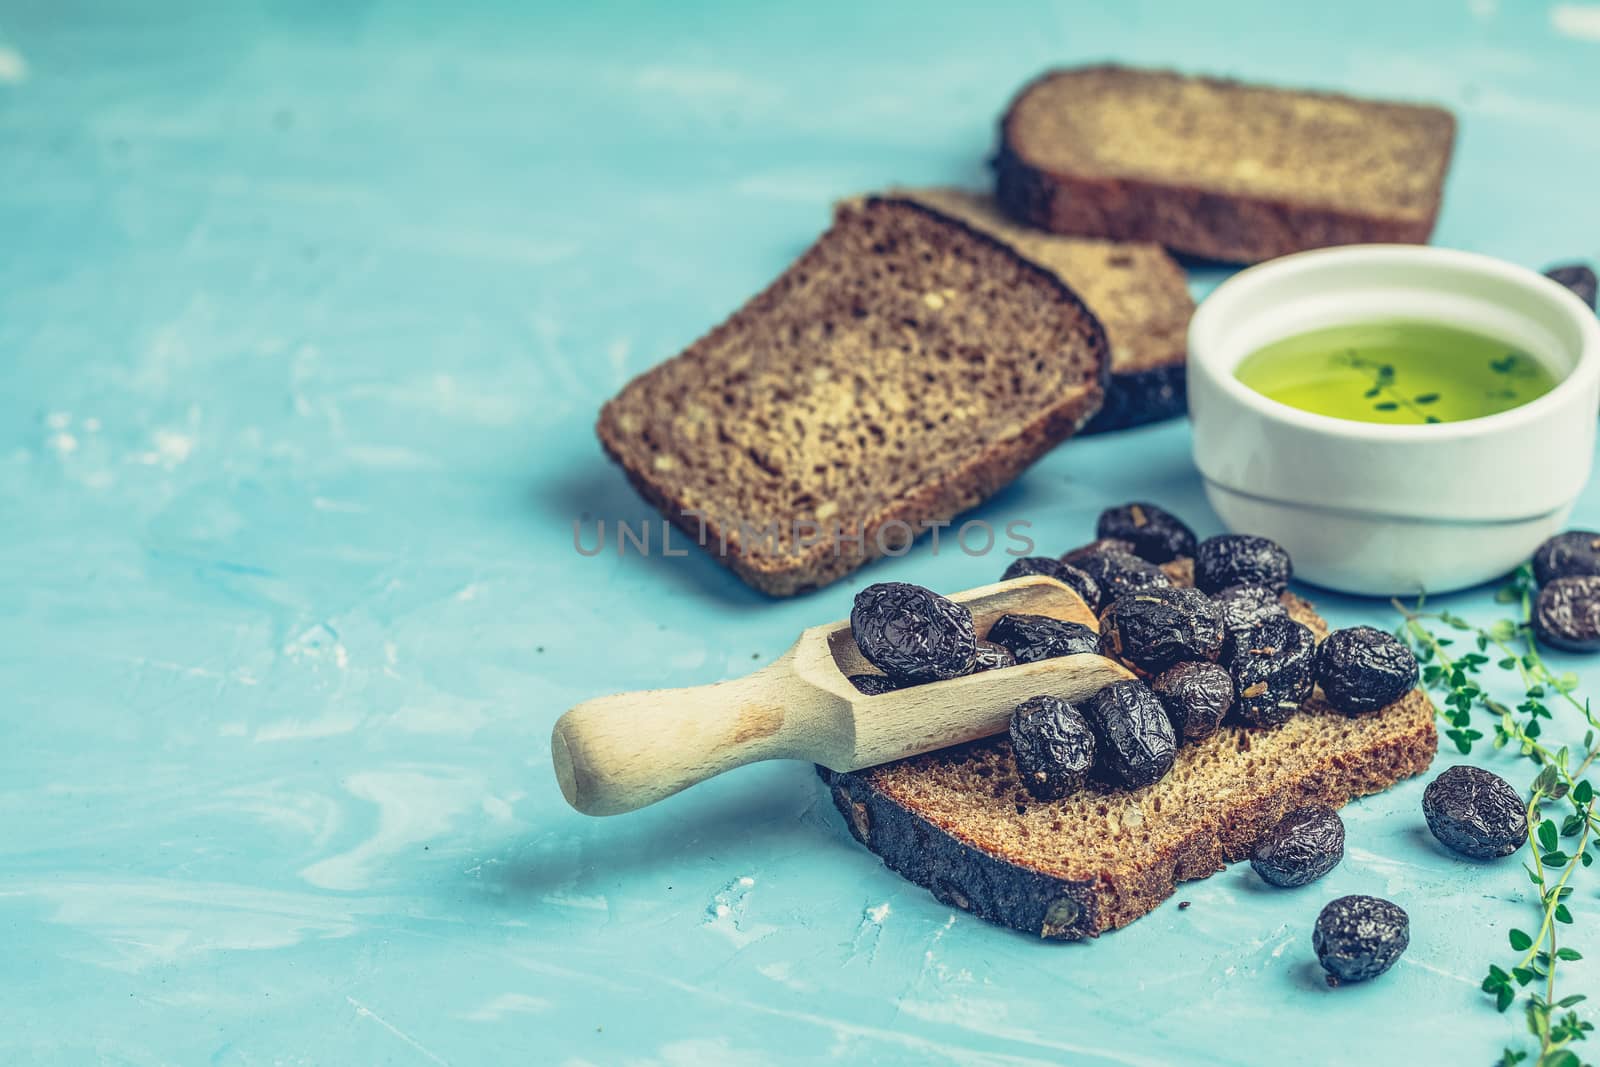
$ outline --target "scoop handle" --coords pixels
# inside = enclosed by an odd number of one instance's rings
[[[842,700],[800,680],[795,673],[793,649],[777,660],[745,677],[698,687],[625,693],[593,699],[571,708],[555,723],[551,744],[556,776],[566,800],[578,811],[591,815],[617,814],[639,809],[713,776],[754,761],[784,757],[814,758],[820,742],[813,727],[820,715],[846,705]]]

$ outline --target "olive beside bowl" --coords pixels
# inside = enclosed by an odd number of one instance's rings
[[[1187,378],[1195,460],[1213,508],[1229,529],[1271,537],[1289,550],[1299,579],[1343,593],[1389,596],[1455,590],[1500,577],[1528,558],[1543,540],[1560,530],[1589,477],[1600,401],[1600,319],[1571,292],[1533,271],[1480,254],[1421,246],[1362,245],[1303,252],[1247,269],[1224,282],[1201,304],[1190,325]],[[1381,425],[1309,413],[1269,399],[1234,377],[1240,361],[1271,342],[1325,327],[1397,319],[1440,322],[1505,340],[1543,362],[1560,380],[1553,390],[1520,407],[1482,418],[1431,425]]]

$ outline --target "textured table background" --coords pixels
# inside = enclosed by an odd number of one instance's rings
[[[861,581],[902,577],[956,590],[992,579],[1000,562],[921,550],[805,600],[771,603],[701,559],[579,558],[570,545],[573,518],[646,515],[591,438],[597,405],[630,376],[675,351],[775,274],[822,227],[831,197],[891,182],[981,181],[994,120],[1013,88],[1050,62],[1108,57],[1446,101],[1463,123],[1438,241],[1531,264],[1600,253],[1600,6],[1356,0],[1290,16],[1281,3],[1002,4],[958,16],[933,5],[530,5],[268,2],[128,5],[9,0],[0,9],[0,676],[5,728],[0,764],[0,1062],[139,1064],[760,1063],[827,1056],[859,1062],[1132,1064],[1486,1062],[1519,1028],[1487,1007],[1475,983],[1526,911],[1516,867],[1472,868],[1428,844],[1415,782],[1352,807],[1348,860],[1315,890],[1268,893],[1241,867],[1194,885],[1134,927],[1090,945],[1042,944],[948,911],[849,841],[806,765],[752,767],[633,817],[589,821],[564,808],[548,769],[548,726],[568,704],[613,689],[711,682],[779,653],[803,626],[841,615]],[[1101,506],[1135,496],[1164,502],[1215,533],[1188,459],[1187,429],[1177,425],[1063,446],[979,515],[1028,518],[1049,546],[1080,542]],[[1413,948],[1383,982],[1329,994],[1314,968],[1308,928],[1323,899],[1353,890],[1385,893],[1413,910]],[[1335,622],[1391,621],[1383,605],[1321,598]],[[1590,493],[1578,518],[1600,523],[1600,493]]]

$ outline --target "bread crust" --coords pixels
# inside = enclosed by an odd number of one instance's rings
[[[1364,750],[1323,753],[1307,762],[1292,782],[1231,808],[1227,819],[1196,819],[1172,845],[1136,864],[1108,864],[1089,877],[1073,878],[1030,867],[966,839],[958,828],[941,825],[918,811],[915,802],[895,792],[879,769],[843,773],[817,768],[851,834],[901,876],[930,890],[939,901],[1002,925],[1051,940],[1078,940],[1126,925],[1150,911],[1174,893],[1179,882],[1207,877],[1248,856],[1259,836],[1292,809],[1312,802],[1339,808],[1354,798],[1380,792],[1429,768],[1437,748],[1433,705],[1419,689],[1375,716],[1391,725]],[[1244,728],[1228,728],[1196,744],[1213,748],[1239,743]],[[966,747],[1010,747],[1005,739],[989,739]],[[949,753],[919,759],[949,758]]]
[[[1360,243],[1427,243],[1441,207],[1444,178],[1454,151],[1455,117],[1440,108],[1420,108],[1437,114],[1447,130],[1424,216],[1416,218],[1341,210],[1284,197],[1223,193],[1179,181],[1157,182],[1130,175],[1108,176],[1048,167],[1032,162],[1016,126],[1020,103],[1037,87],[1069,71],[1055,70],[1034,79],[1015,97],[1000,124],[1000,145],[993,162],[997,201],[1016,220],[1060,233],[1154,242],[1179,253],[1226,262],[1252,263],[1311,248]],[[1303,93],[1302,97],[1370,105],[1374,103],[1327,93]],[[1203,79],[1217,85],[1241,85],[1221,79]],[[1090,71],[1115,71],[1119,68],[1086,68]]]
[[[937,225],[952,227],[1012,259],[1056,291],[1066,311],[1084,323],[1084,358],[1093,360],[1093,381],[1084,388],[1049,398],[1005,439],[984,442],[960,463],[864,515],[838,515],[840,521],[853,532],[858,521],[864,533],[859,545],[847,540],[837,552],[826,540],[800,552],[753,556],[745,551],[736,522],[743,518],[757,529],[778,516],[694,516],[682,485],[652,469],[645,454],[632,446],[619,418],[632,393],[653,376],[666,373],[724,335],[741,317],[771,309],[792,272],[805,269],[816,245],[738,311],[676,357],[639,376],[603,407],[595,431],[606,454],[619,465],[638,493],[692,539],[699,539],[704,525],[702,545],[746,583],[771,596],[791,596],[826,586],[884,553],[878,549],[876,531],[899,520],[916,529],[923,523],[949,520],[997,492],[1058,443],[1073,435],[1100,409],[1110,377],[1109,350],[1103,325],[1060,277],[989,234],[910,200],[896,197],[869,197],[840,205],[836,227],[860,204],[893,203],[915,212]]]

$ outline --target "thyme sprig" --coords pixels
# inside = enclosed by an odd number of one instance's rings
[[[1572,874],[1595,863],[1596,846],[1591,843],[1600,827],[1594,787],[1584,776],[1600,754],[1600,724],[1588,701],[1577,696],[1578,678],[1570,673],[1557,674],[1542,658],[1531,622],[1536,585],[1526,564],[1497,595],[1498,602],[1517,605],[1517,616],[1483,628],[1447,611],[1428,612],[1421,598],[1412,606],[1393,602],[1405,620],[1396,634],[1412,648],[1422,668],[1422,682],[1442,698],[1439,714],[1447,725],[1446,737],[1465,755],[1485,736],[1476,724],[1492,722],[1494,748],[1512,747],[1538,768],[1528,789],[1527,819],[1531,834],[1531,861],[1523,867],[1537,895],[1540,919],[1535,934],[1512,928],[1507,937],[1515,957],[1509,970],[1491,963],[1481,987],[1504,1013],[1521,997],[1528,1030],[1538,1043],[1536,1067],[1580,1067],[1582,1061],[1570,1045],[1586,1040],[1594,1027],[1571,1009],[1586,999],[1584,994],[1557,995],[1558,966],[1583,959],[1578,950],[1560,943],[1562,928],[1574,922],[1567,902],[1573,893]],[[1551,704],[1582,717],[1588,728],[1580,747],[1551,746],[1544,729],[1556,719]],[[1494,697],[1485,686],[1484,670],[1491,666],[1513,678],[1524,694],[1513,707]],[[1504,1067],[1525,1063],[1530,1052],[1506,1047],[1499,1062]]]
[[[1349,350],[1342,355],[1345,364],[1358,371],[1372,375],[1372,386],[1363,393],[1364,399],[1374,400],[1373,409],[1382,412],[1392,412],[1402,408],[1422,422],[1435,425],[1441,421],[1437,416],[1422,410],[1422,406],[1436,403],[1440,398],[1438,393],[1426,393],[1411,397],[1400,391],[1396,386],[1396,370],[1392,364],[1372,361],[1360,356],[1355,350]]]

